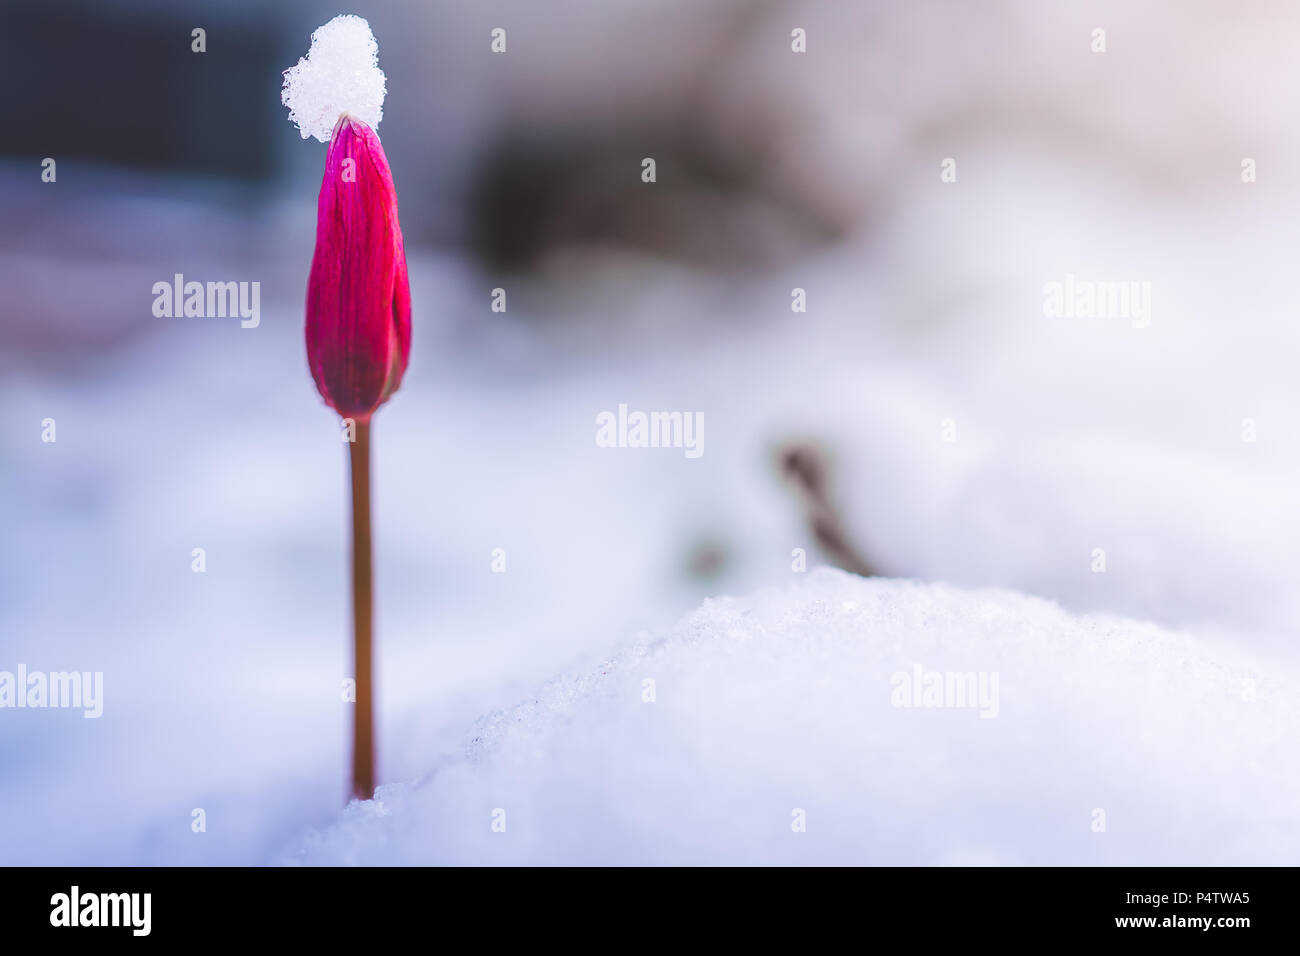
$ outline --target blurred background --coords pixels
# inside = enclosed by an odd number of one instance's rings
[[[998,586],[1292,656],[1298,608],[1291,544],[1300,537],[1295,235],[1300,189],[1293,41],[1300,11],[1289,2],[899,2],[364,0],[389,86],[380,133],[397,183],[412,283],[414,351],[402,389],[376,419],[375,477],[380,779],[416,781],[459,752],[476,717],[515,704],[551,675],[673,621],[709,595],[790,583],[796,557],[894,576]],[[0,711],[0,863],[262,863],[335,815],[345,794],[348,714],[338,687],[349,672],[345,447],[307,372],[301,325],[325,147],[300,137],[280,103],[281,72],[307,53],[311,31],[342,10],[318,3],[6,0],[0,22],[0,289],[0,522],[0,669],[104,671],[104,717],[55,710]],[[703,454],[596,447],[595,416],[618,407],[703,413]],[[1151,282],[1151,322],[1044,316],[1043,286],[1066,278]],[[152,285],[185,279],[261,283],[261,320],[154,317]],[[208,833],[191,833],[192,809],[206,810]],[[657,182],[641,182],[642,158],[656,159]],[[489,49],[494,27],[506,29],[506,53]],[[791,52],[794,29],[807,31],[807,53]],[[206,52],[191,52],[192,29],[206,30]]]

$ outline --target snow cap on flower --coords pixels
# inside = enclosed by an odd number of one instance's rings
[[[297,125],[304,139],[314,135],[320,142],[328,142],[339,116],[346,112],[374,129],[382,119],[386,89],[384,73],[378,68],[378,46],[366,19],[353,15],[339,15],[314,31],[309,52],[298,64],[285,71],[281,102],[289,108],[289,119]]]
[[[308,284],[306,330],[308,360],[314,380],[324,400],[344,417],[365,420],[399,387],[410,356],[410,293],[394,184],[385,154],[375,131],[355,117],[343,115],[333,129],[318,204],[317,240]]]

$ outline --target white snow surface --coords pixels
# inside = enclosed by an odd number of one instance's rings
[[[1048,601],[1007,591],[860,577],[820,567],[798,583],[741,598],[714,598],[658,636],[642,634],[607,661],[551,681],[517,707],[482,718],[467,739],[464,756],[446,761],[421,782],[383,787],[374,802],[353,803],[334,826],[314,834],[289,859],[314,864],[1209,864],[1293,862],[1300,837],[1293,812],[1299,799],[1293,678],[1151,624],[1105,615],[1075,616]],[[897,707],[902,680],[919,666],[926,672],[997,676],[996,706]]]
[[[356,15],[339,15],[313,32],[309,52],[297,64],[284,72],[282,101],[289,109],[289,120],[299,127],[303,139],[314,136],[321,142],[328,142],[340,114],[349,113],[375,129],[382,119],[386,85],[385,74],[378,68],[378,45],[366,20]]]

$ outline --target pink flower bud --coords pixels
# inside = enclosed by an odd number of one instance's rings
[[[323,399],[343,417],[364,421],[398,388],[408,364],[410,345],[410,293],[394,184],[384,151],[373,129],[347,114],[341,116],[331,136],[318,205],[317,237],[307,293],[306,340],[308,358],[313,378]]]

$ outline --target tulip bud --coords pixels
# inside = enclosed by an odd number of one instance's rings
[[[324,401],[344,417],[364,422],[399,386],[410,357],[410,299],[408,277],[394,184],[386,157],[375,131],[346,113],[339,118],[330,141],[318,205],[317,240],[308,284],[306,326],[307,355],[313,378]]]

